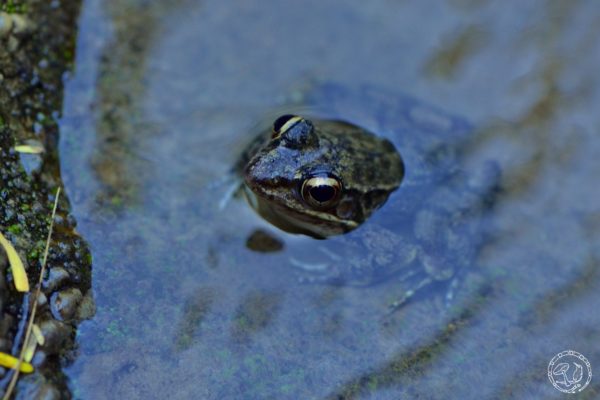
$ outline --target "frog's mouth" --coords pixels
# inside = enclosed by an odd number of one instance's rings
[[[306,208],[299,210],[294,208],[280,203],[271,198],[267,193],[257,193],[244,184],[244,193],[250,205],[264,218],[272,224],[287,232],[304,234],[319,239],[323,239],[327,237],[346,233],[356,228],[360,224],[355,221],[342,219],[332,214],[321,211],[317,211]]]

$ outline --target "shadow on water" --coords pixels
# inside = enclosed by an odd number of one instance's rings
[[[169,14],[186,4],[186,0],[172,2],[122,1],[106,1],[106,13],[110,21],[111,38],[104,45],[98,60],[97,95],[92,106],[96,122],[96,133],[95,150],[90,163],[99,181],[104,187],[97,200],[100,206],[114,206],[118,208],[130,206],[136,201],[139,183],[152,175],[152,166],[145,157],[144,144],[149,137],[157,133],[152,122],[147,120],[139,106],[139,100],[146,95],[145,77],[147,66],[147,60],[153,44],[162,33],[158,18],[169,18]],[[138,174],[147,174],[144,178]]]
[[[202,1],[151,2],[87,0],[81,20],[76,74],[68,81],[61,140],[61,162],[79,229],[90,242],[94,254],[96,317],[79,327],[80,358],[67,370],[76,398],[383,398],[560,398],[546,377],[548,362],[557,352],[573,348],[600,367],[598,276],[600,226],[597,184],[600,121],[595,111],[600,103],[598,34],[600,11],[589,2],[557,1],[526,2],[519,11],[500,1],[397,2],[375,1],[363,5],[312,0],[297,4]],[[227,176],[258,120],[291,104],[304,104],[319,94],[318,104],[382,134],[401,131],[418,98],[424,102],[414,117],[440,129],[449,126],[467,172],[474,174],[485,160],[497,160],[501,170],[501,187],[495,207],[481,218],[490,237],[484,241],[473,269],[466,271],[448,308],[444,303],[444,284],[429,286],[383,323],[386,307],[412,285],[392,278],[374,285],[298,284],[303,271],[291,265],[290,257],[317,259],[342,241],[316,241],[282,233],[259,218],[242,199],[234,198],[219,212]],[[410,200],[410,192],[399,190],[388,204]],[[594,380],[581,397],[594,398],[600,389]],[[335,96],[323,88],[333,80],[343,89]],[[393,235],[406,228],[389,228]]]
[[[201,327],[206,316],[209,312],[215,300],[217,290],[215,288],[203,287],[197,289],[196,293],[187,299],[183,307],[183,315],[180,321],[175,338],[175,350],[182,351],[193,345],[195,338],[201,334]]]
[[[324,398],[329,399],[354,399],[376,394],[381,391],[385,392],[390,387],[398,387],[405,389],[397,395],[409,398],[417,394],[410,389],[413,382],[424,376],[428,366],[438,361],[438,356],[444,353],[447,347],[452,346],[453,338],[461,334],[462,327],[466,327],[477,319],[477,314],[484,309],[486,299],[482,301],[466,305],[463,314],[449,321],[446,327],[429,340],[425,345],[391,356],[385,365],[343,384],[339,390]],[[486,295],[482,291],[480,295]]]

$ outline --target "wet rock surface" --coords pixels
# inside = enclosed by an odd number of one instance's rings
[[[73,61],[76,24],[80,1],[51,2],[34,0],[26,2],[1,2],[0,10],[0,230],[13,244],[24,262],[32,290],[24,295],[15,290],[4,251],[0,251],[0,352],[16,355],[22,346],[26,320],[31,310],[32,294],[39,277],[55,191],[62,185],[57,152],[58,132],[57,123],[62,105],[62,80]],[[36,368],[33,374],[21,376],[14,397],[18,399],[33,398],[54,399],[71,398],[60,366],[69,359],[74,342],[75,330],[81,314],[77,310],[91,287],[91,258],[86,242],[75,232],[75,220],[69,216],[70,204],[64,192],[59,202],[47,264],[47,274],[38,305],[36,320],[45,337],[45,343],[37,352],[32,362]],[[14,151],[15,146],[32,140],[41,144],[44,150],[34,168],[27,168],[27,155]],[[13,371],[0,368],[0,396],[5,392]],[[90,316],[89,309],[94,309],[87,300],[85,316]]]

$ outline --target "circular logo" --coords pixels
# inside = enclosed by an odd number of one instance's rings
[[[550,381],[557,390],[566,393],[576,393],[580,392],[586,388],[592,379],[592,370],[589,361],[581,354],[572,350],[567,350],[560,353],[553,357],[548,366],[548,377]]]

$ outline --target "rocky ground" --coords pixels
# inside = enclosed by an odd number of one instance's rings
[[[76,0],[60,1],[32,0],[27,2],[0,1],[0,230],[14,245],[24,262],[32,289],[30,293],[23,294],[16,292],[4,250],[0,250],[0,352],[18,355],[24,335],[26,318],[30,311],[32,293],[38,280],[55,192],[62,185],[57,152],[58,132],[57,120],[60,116],[63,91],[63,78],[73,65],[76,33],[76,23],[81,3]],[[75,332],[78,322],[92,315],[95,307],[91,298],[91,255],[86,243],[75,230],[75,221],[69,214],[69,200],[63,192],[60,199],[47,265],[36,321],[45,336],[45,344],[39,347],[32,361],[36,371],[28,375],[22,374],[14,397],[18,399],[62,399],[71,397],[61,367],[75,356],[74,345]],[[26,154],[15,151],[15,146],[23,144],[41,145],[45,151],[39,154]],[[4,395],[13,371],[0,367],[0,395]]]

